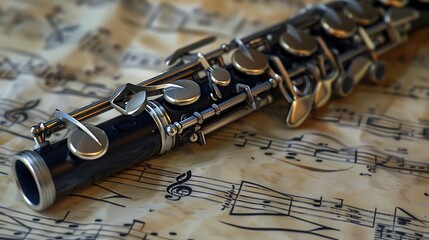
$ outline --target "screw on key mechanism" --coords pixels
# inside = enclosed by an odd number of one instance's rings
[[[211,97],[214,101],[215,100],[222,98],[222,95],[218,86],[225,87],[229,85],[231,81],[231,76],[229,72],[225,69],[221,67],[216,66],[212,67],[202,53],[197,53],[197,56],[202,66],[204,67],[208,74],[208,78],[211,83],[211,87],[215,94],[211,93]]]
[[[186,59],[191,60],[195,60],[195,56],[199,62],[207,72],[207,77],[210,82],[210,86],[213,91],[210,95],[212,99],[215,101],[223,97],[218,86],[224,87],[229,85],[231,80],[230,73],[225,69],[221,67],[217,66],[211,66],[209,62],[201,52],[194,53],[191,52],[195,50],[213,42],[217,39],[215,38],[217,37],[211,36],[206,38],[181,48],[177,49],[173,54],[168,57],[165,61],[168,66],[178,65],[183,64]]]
[[[149,97],[155,97],[163,94],[164,90],[168,88],[182,88],[184,87],[174,84],[165,84],[144,86],[140,86],[127,83],[117,88],[110,98],[110,102],[113,108],[114,108],[122,114],[135,116],[141,113],[145,108],[147,104]]]

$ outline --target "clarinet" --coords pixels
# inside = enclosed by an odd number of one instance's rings
[[[56,110],[55,119],[32,126],[31,133],[35,142],[33,150],[24,150],[13,156],[12,171],[20,192],[28,206],[37,211],[42,211],[53,205],[56,200],[141,161],[166,152],[189,141],[202,145],[206,144],[206,135],[271,103],[277,98],[287,100],[285,123],[287,127],[296,128],[304,122],[313,108],[319,108],[326,104],[332,95],[344,97],[352,93],[354,86],[363,80],[378,84],[385,78],[386,66],[378,57],[407,40],[408,34],[429,23],[428,1],[385,0],[371,1],[340,0],[326,4],[311,5],[301,10],[299,14],[285,21],[243,38],[233,40],[208,53],[200,53],[197,49],[214,41],[215,37],[210,37],[176,50],[166,61],[170,68],[158,75],[136,85],[128,83],[116,89],[111,96],[69,113]],[[112,109],[120,112],[119,116],[95,126],[83,123],[83,121]],[[47,140],[52,134],[65,129],[70,131],[67,138],[53,143]]]

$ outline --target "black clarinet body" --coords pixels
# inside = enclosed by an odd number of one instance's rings
[[[131,166],[140,160],[146,159],[159,153],[161,145],[160,134],[157,125],[151,116],[146,112],[135,117],[127,116],[120,116],[98,125],[97,126],[105,132],[109,139],[109,149],[101,158],[96,161],[89,161],[83,160],[72,154],[68,151],[67,140],[62,140],[47,147],[31,151],[24,151],[18,154],[18,158],[29,159],[33,163],[39,163],[33,168],[39,179],[37,182],[32,180],[30,171],[23,161],[17,161],[14,166],[15,170],[16,178],[20,180],[20,186],[25,195],[26,200],[37,206],[44,203],[46,199],[55,199],[59,197],[68,195],[75,190],[82,188],[104,177],[109,176],[117,171],[116,169],[123,169]],[[40,180],[47,178],[47,180]]]
[[[141,161],[169,151],[188,141],[206,145],[206,135],[280,98],[288,102],[285,119],[286,127],[297,128],[307,117],[312,109],[324,106],[333,94],[343,98],[351,93],[355,85],[362,81],[377,83],[384,79],[386,67],[377,57],[404,42],[408,33],[424,26],[429,22],[428,8],[424,1],[408,3],[400,0],[358,1],[345,0],[311,6],[292,18],[244,38],[234,40],[209,53],[203,54],[195,50],[213,41],[211,37],[179,49],[166,60],[170,68],[161,74],[136,85],[128,84],[121,86],[109,97],[70,113],[57,111],[57,118],[34,126],[31,131],[36,144],[33,150],[20,151],[14,158],[12,165],[15,180],[27,204],[35,210],[40,211],[52,206],[56,200]],[[95,126],[86,125],[81,122],[110,109],[118,111],[121,115]],[[50,135],[66,128],[71,130],[66,139],[51,144],[47,139]]]

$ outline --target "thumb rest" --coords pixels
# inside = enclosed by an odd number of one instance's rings
[[[300,14],[288,20],[241,39],[236,39],[211,52],[204,54],[195,50],[214,41],[214,37],[207,38],[177,50],[165,60],[170,69],[135,86],[129,83],[118,88],[111,96],[67,114],[57,110],[55,119],[32,127],[31,132],[36,143],[32,151],[26,150],[20,152],[14,157],[12,166],[15,179],[25,202],[34,210],[41,211],[51,206],[57,199],[147,158],[168,152],[174,147],[189,141],[206,145],[205,135],[256,110],[273,102],[275,97],[283,98],[289,103],[285,120],[286,126],[292,128],[300,126],[308,116],[313,108],[319,108],[325,105],[332,95],[344,97],[352,93],[353,87],[364,79],[379,84],[385,77],[386,66],[377,57],[407,40],[407,33],[412,27],[410,23],[419,17],[419,12],[411,8],[404,8],[408,1],[391,0],[369,1],[355,1],[343,0],[324,5],[318,4],[303,9]],[[81,124],[85,120],[112,109],[116,110],[122,115],[95,126]],[[52,144],[47,140],[52,134],[66,128],[71,130],[68,138]]]

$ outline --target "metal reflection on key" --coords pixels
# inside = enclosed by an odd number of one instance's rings
[[[291,25],[286,25],[286,30],[280,37],[279,41],[282,48],[289,53],[295,56],[306,57],[312,55],[317,49],[317,44],[313,36],[297,29]]]
[[[103,130],[97,127],[93,126],[86,126],[71,116],[64,112],[57,110],[55,114],[65,125],[71,132],[67,140],[67,146],[70,152],[74,155],[82,159],[87,160],[94,160],[99,158],[103,156],[107,151],[109,145],[109,141],[107,136]]]
[[[350,37],[356,32],[356,25],[354,21],[342,13],[337,12],[334,10],[324,5],[319,5],[319,7],[324,13],[321,19],[321,25],[326,32],[331,35],[337,38],[341,38],[342,39]]]
[[[232,60],[233,64],[235,68],[244,73],[250,75],[260,75],[264,73],[268,66],[268,62],[266,56],[260,52],[254,49],[248,49],[249,54],[252,58],[250,59],[246,54],[241,51],[237,51],[233,53]]]
[[[349,17],[354,20],[358,23],[365,26],[369,25],[375,22],[379,19],[379,13],[376,8],[373,7],[368,4],[353,0],[344,0],[344,13]]]
[[[68,148],[73,155],[85,160],[94,160],[99,158],[103,156],[107,151],[109,143],[108,138],[104,131],[99,128],[91,126],[86,127],[95,135],[98,140],[100,145],[93,141],[93,139],[88,136],[88,134],[79,128],[72,130],[67,140],[67,144]]]
[[[171,83],[173,83],[173,84],[181,87],[182,88],[173,87],[169,87],[164,90],[164,94],[163,95],[165,100],[170,103],[174,105],[180,106],[184,106],[195,103],[200,97],[201,93],[200,90],[200,86],[195,82],[191,80],[181,79],[183,80],[177,80]]]

